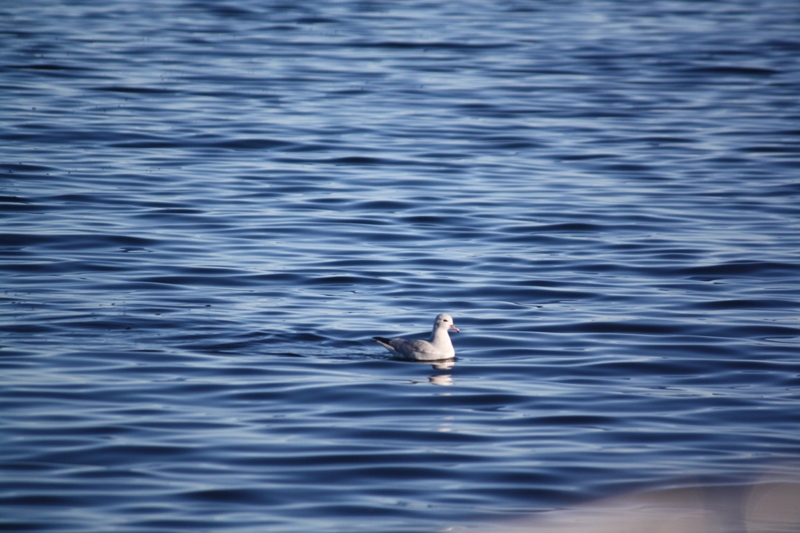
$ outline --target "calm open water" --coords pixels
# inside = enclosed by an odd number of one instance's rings
[[[471,531],[634,491],[747,486],[765,471],[795,475],[800,454],[800,5],[795,0],[494,2],[60,1],[31,0],[0,5],[0,280],[0,529],[5,531],[138,532]],[[450,312],[463,333],[453,335],[459,359],[451,367],[393,361],[370,337],[428,333],[435,314]],[[788,522],[769,531],[792,531]]]

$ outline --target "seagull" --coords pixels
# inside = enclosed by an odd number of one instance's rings
[[[407,340],[400,338],[373,337],[376,342],[387,348],[395,357],[420,361],[432,361],[450,359],[455,358],[455,351],[447,330],[461,331],[454,324],[451,316],[445,313],[441,313],[435,319],[432,332],[429,340]]]

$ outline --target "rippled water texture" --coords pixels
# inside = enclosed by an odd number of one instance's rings
[[[148,531],[480,531],[541,522],[538,518],[634,494],[665,494],[691,515],[694,496],[713,493],[716,499],[746,508],[724,532],[798,531],[798,514],[762,513],[766,501],[799,509],[800,402],[800,6],[795,0],[491,2],[30,1],[0,5],[0,346],[0,529],[11,531],[137,532]],[[394,360],[370,337],[428,333],[438,312],[450,312],[463,332],[453,335],[458,357],[454,364],[431,366]],[[769,527],[746,522],[783,517]],[[680,526],[680,533],[700,533],[700,526]]]

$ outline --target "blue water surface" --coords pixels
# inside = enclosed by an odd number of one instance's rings
[[[465,531],[645,488],[744,485],[766,470],[797,474],[800,442],[800,6],[795,0],[491,2],[295,2],[244,0],[33,1],[0,4],[0,529],[11,531],[120,532],[167,531],[405,532]],[[436,366],[394,360],[371,336],[426,335],[439,311],[455,317],[457,361]]]

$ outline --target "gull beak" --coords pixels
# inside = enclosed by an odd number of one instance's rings
[[[456,332],[460,332],[460,329],[453,324],[449,327],[450,330],[454,330]]]

